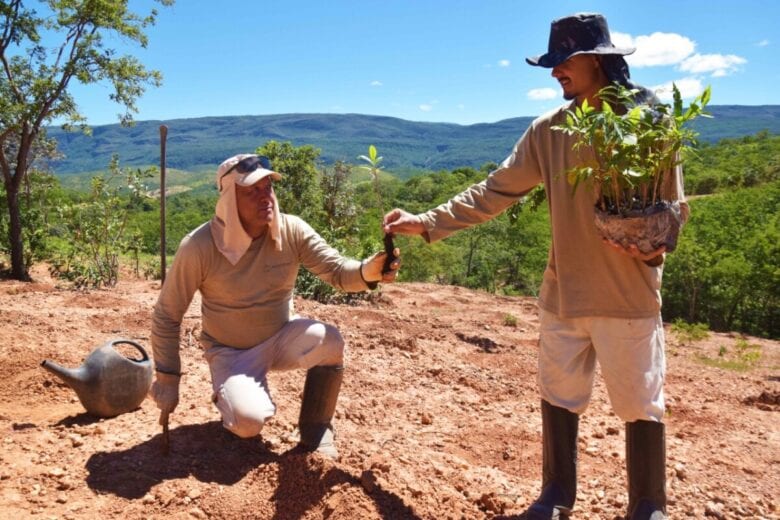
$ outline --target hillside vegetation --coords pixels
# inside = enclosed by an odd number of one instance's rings
[[[664,287],[664,319],[704,324],[714,330],[734,330],[771,338],[780,338],[780,306],[777,289],[780,285],[780,232],[778,228],[778,196],[780,192],[780,136],[764,132],[701,147],[697,155],[686,159],[686,180],[691,196],[692,218],[684,230],[676,252],[668,256]],[[137,273],[159,277],[159,198],[150,198],[147,184],[157,173],[136,168],[121,168],[115,162],[109,172],[92,179],[89,193],[62,188],[56,176],[35,174],[25,204],[25,236],[30,262],[49,260],[59,275],[85,286],[115,283],[111,275],[121,261],[131,264]],[[404,180],[387,174],[380,177],[378,198],[374,184],[349,163],[322,164],[318,148],[270,141],[256,149],[269,157],[285,176],[277,191],[283,211],[303,216],[333,245],[351,257],[362,258],[381,249],[380,215],[396,206],[418,213],[438,205],[466,187],[485,178],[497,164],[488,162],[478,168],[464,167],[413,176]],[[398,237],[397,244],[403,251],[404,264],[399,280],[457,285],[509,295],[536,296],[547,258],[550,236],[547,210],[532,210],[539,204],[538,193],[493,220],[429,246],[418,238]],[[182,236],[212,216],[217,194],[208,173],[197,187],[167,197],[167,254],[172,257]],[[300,295],[321,300],[348,299],[304,272],[297,289]],[[0,238],[5,241],[7,222],[0,220]],[[381,156],[389,153],[380,147]]]
[[[479,168],[488,161],[501,161],[532,121],[532,117],[519,117],[492,123],[465,125],[408,121],[396,118],[353,114],[287,114],[283,115],[219,117],[170,120],[164,122],[168,127],[167,163],[170,168],[194,172],[213,171],[224,158],[251,150],[270,140],[291,143],[296,146],[311,145],[321,150],[320,159],[330,166],[338,160],[351,162],[371,144],[379,145],[385,158],[384,166],[403,178],[418,172],[463,167]],[[64,175],[105,169],[114,153],[119,153],[123,165],[141,167],[159,164],[159,127],[162,121],[141,121],[129,129],[116,125],[96,126],[90,137],[79,133],[66,133],[58,128],[49,128],[49,136],[57,140],[64,158],[53,163],[55,173]],[[695,122],[703,142],[714,143],[722,139],[751,135],[763,130],[780,134],[780,106],[709,106],[714,118]]]

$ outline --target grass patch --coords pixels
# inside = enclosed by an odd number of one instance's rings
[[[739,339],[731,351],[725,346],[720,346],[717,357],[711,357],[701,354],[696,357],[702,364],[713,367],[740,372],[748,371],[756,366],[760,360],[762,354],[760,345],[748,343],[745,339]]]

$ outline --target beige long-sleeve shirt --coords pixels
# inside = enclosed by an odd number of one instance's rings
[[[595,194],[585,186],[580,186],[573,195],[565,171],[583,162],[583,151],[573,152],[576,137],[550,128],[563,122],[566,110],[572,106],[567,104],[536,119],[517,143],[511,155],[484,181],[474,185],[444,204],[420,215],[427,232],[427,240],[432,242],[443,238],[458,230],[480,223],[497,216],[539,183],[544,183],[551,221],[552,241],[538,301],[540,307],[563,318],[590,316],[630,318],[652,317],[658,314],[661,304],[660,294],[662,267],[649,267],[643,262],[619,253],[603,243],[594,225]],[[671,199],[684,201],[681,170],[678,166]]]
[[[254,241],[248,250],[235,266],[231,265],[214,244],[209,223],[202,225],[183,239],[176,254],[154,309],[151,340],[156,367],[165,371],[180,372],[179,338],[181,321],[197,290],[202,294],[202,328],[201,341],[205,349],[216,344],[244,349],[255,346],[276,333],[289,319],[294,287],[300,265],[334,287],[351,292],[363,291],[368,288],[360,273],[361,261],[346,258],[330,246],[305,222],[296,216],[281,214],[280,226],[283,250],[277,251],[270,240],[263,237]]]

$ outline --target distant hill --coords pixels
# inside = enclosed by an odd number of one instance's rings
[[[64,175],[102,170],[106,168],[113,153],[118,153],[122,166],[142,166],[159,164],[159,126],[164,123],[169,127],[167,146],[167,166],[188,171],[212,170],[223,159],[237,153],[251,151],[268,140],[288,141],[297,146],[310,144],[321,150],[321,158],[326,164],[339,160],[352,162],[372,144],[376,145],[384,159],[385,169],[402,172],[448,169],[464,166],[479,167],[488,161],[501,162],[534,118],[520,117],[492,123],[465,125],[442,123],[416,122],[390,117],[353,114],[284,114],[280,115],[215,117],[137,122],[134,127],[124,128],[117,124],[93,127],[93,136],[65,132],[58,128],[49,128],[49,135],[56,138],[65,158],[53,165],[56,173]],[[709,106],[713,119],[700,119],[697,126],[703,141],[714,142],[727,138],[754,134],[762,130],[780,134],[780,105],[763,106]]]

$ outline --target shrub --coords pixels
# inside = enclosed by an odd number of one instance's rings
[[[679,318],[674,320],[671,329],[672,331],[683,344],[688,344],[705,339],[709,336],[709,329],[707,325],[703,323],[688,323]]]

